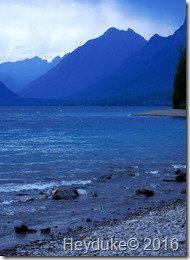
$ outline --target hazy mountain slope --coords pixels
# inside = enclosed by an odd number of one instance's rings
[[[61,61],[61,57],[57,56],[50,63],[38,57],[35,57],[31,59],[26,59],[21,61],[0,63],[0,79],[5,83],[7,87],[16,93],[19,93],[24,86],[33,80],[37,78],[42,75],[55,66]]]
[[[40,98],[50,98],[55,99],[66,98],[76,94],[83,90],[94,83],[106,77],[122,64],[131,54],[143,47],[146,43],[145,39],[130,29],[126,31],[111,28],[98,38],[91,40],[71,53],[55,67],[47,73],[38,79],[32,82],[22,91],[21,95],[25,97]]]
[[[2,81],[0,81],[0,100],[4,100],[11,99],[11,100],[14,99],[18,99],[19,97],[13,92],[6,87]]]
[[[171,97],[173,89],[173,82],[179,55],[179,48],[186,45],[186,21],[172,36],[166,37],[162,37],[156,34],[150,39],[144,47],[134,54],[129,57],[120,68],[115,71],[112,75],[90,86],[89,88],[82,92],[78,96],[72,97],[75,99],[90,99],[105,100],[113,102],[116,101],[123,103],[133,103],[137,102],[139,104],[145,99],[147,104],[160,104],[164,102],[169,103],[171,102]]]

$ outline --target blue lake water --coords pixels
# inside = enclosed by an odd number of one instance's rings
[[[91,217],[93,223],[108,219],[121,219],[134,210],[145,207],[156,207],[162,202],[170,202],[179,199],[185,200],[185,194],[181,193],[186,187],[186,183],[166,182],[162,179],[175,179],[175,168],[186,168],[186,118],[134,116],[130,114],[164,108],[156,107],[79,107],[0,107],[0,217],[1,221],[0,230],[0,249],[17,244],[43,238],[40,232],[22,237],[13,234],[14,227],[23,223],[32,228],[39,230],[45,227],[50,227],[55,234],[58,230],[64,233],[67,229],[90,225],[85,219]],[[76,200],[61,200],[56,201],[51,199],[51,190],[55,187],[65,188],[65,186],[77,189],[80,195]],[[136,190],[141,188],[153,189],[155,196],[148,198],[136,195]],[[109,177],[104,180],[105,175]]]
[[[99,175],[108,173],[111,167],[126,166],[136,166],[148,172],[158,173],[169,165],[186,165],[186,119],[182,118],[164,117],[154,117],[130,116],[135,113],[164,108],[156,107],[82,107],[0,107],[0,192],[17,191],[35,188],[43,189],[57,184],[56,181],[61,181],[66,184],[73,183],[87,182]]]

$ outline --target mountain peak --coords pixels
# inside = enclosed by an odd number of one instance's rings
[[[79,47],[71,53],[69,54],[69,58],[62,59],[62,61],[52,70],[26,86],[22,93],[23,97],[33,97],[49,99],[55,98],[55,99],[59,98],[63,99],[68,98],[77,94],[96,82],[106,77],[114,71],[133,53],[137,51],[145,45],[147,41],[141,36],[135,33],[131,33],[132,29],[128,31],[116,29],[115,27],[111,27],[102,35],[97,38],[87,41],[84,45]],[[56,84],[56,93],[54,87]]]
[[[104,34],[112,33],[125,32],[131,33],[135,33],[135,31],[133,29],[129,28],[126,30],[122,30],[121,28],[121,30],[114,27],[110,27]]]
[[[155,44],[158,44],[158,41],[160,43],[164,41],[165,37],[166,38],[168,37],[160,36],[160,35],[156,33],[156,34],[153,35],[148,42],[148,44],[155,42]]]
[[[32,60],[37,61],[38,59],[38,61],[43,59],[39,58],[41,57],[35,56],[33,58],[29,59],[26,60]]]
[[[133,30],[134,29],[128,28],[127,32],[130,32],[135,33],[135,31]]]
[[[128,37],[134,37],[135,35],[135,37],[139,34],[137,33],[132,29],[130,28],[126,29],[128,30],[118,29],[114,27],[110,27],[103,35],[103,36],[107,36],[108,38],[111,37],[123,37],[124,35],[127,36],[128,34]],[[140,34],[139,36],[141,36],[143,38]]]
[[[111,27],[106,31],[118,31],[120,30],[115,27]]]
[[[118,30],[120,29],[118,29],[114,27],[110,27],[104,34],[104,35],[107,34],[105,35],[110,34],[112,34],[120,31]]]
[[[61,61],[61,57],[59,56],[57,56],[53,58],[51,62],[53,64],[57,64]]]
[[[23,62],[34,63],[43,61],[47,62],[47,60],[44,60],[37,56],[35,56],[31,58],[25,58],[27,59],[17,61],[17,62],[22,63]]]

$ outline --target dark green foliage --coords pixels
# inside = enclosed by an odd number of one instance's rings
[[[186,109],[186,49],[180,49],[180,53],[179,62],[177,66],[177,69],[174,81],[174,85],[173,100],[173,108],[181,108]]]

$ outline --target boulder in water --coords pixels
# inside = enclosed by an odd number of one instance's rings
[[[140,190],[136,190],[136,194],[141,194],[139,195],[143,194],[141,195],[146,195],[147,197],[154,196],[154,191],[146,189],[138,189]]]
[[[79,195],[78,191],[75,189],[67,190],[65,189],[63,190],[59,188],[57,188],[53,190],[52,193],[52,199],[55,200],[65,199],[66,200],[76,199]]]
[[[186,182],[186,173],[181,173],[183,172],[180,173],[175,177],[176,181],[181,182]]]
[[[100,182],[105,182],[112,179],[112,174],[109,174],[101,176],[96,180]]]
[[[16,233],[25,234],[28,232],[28,227],[26,225],[22,224],[23,225],[17,226],[15,227],[15,231]]]

